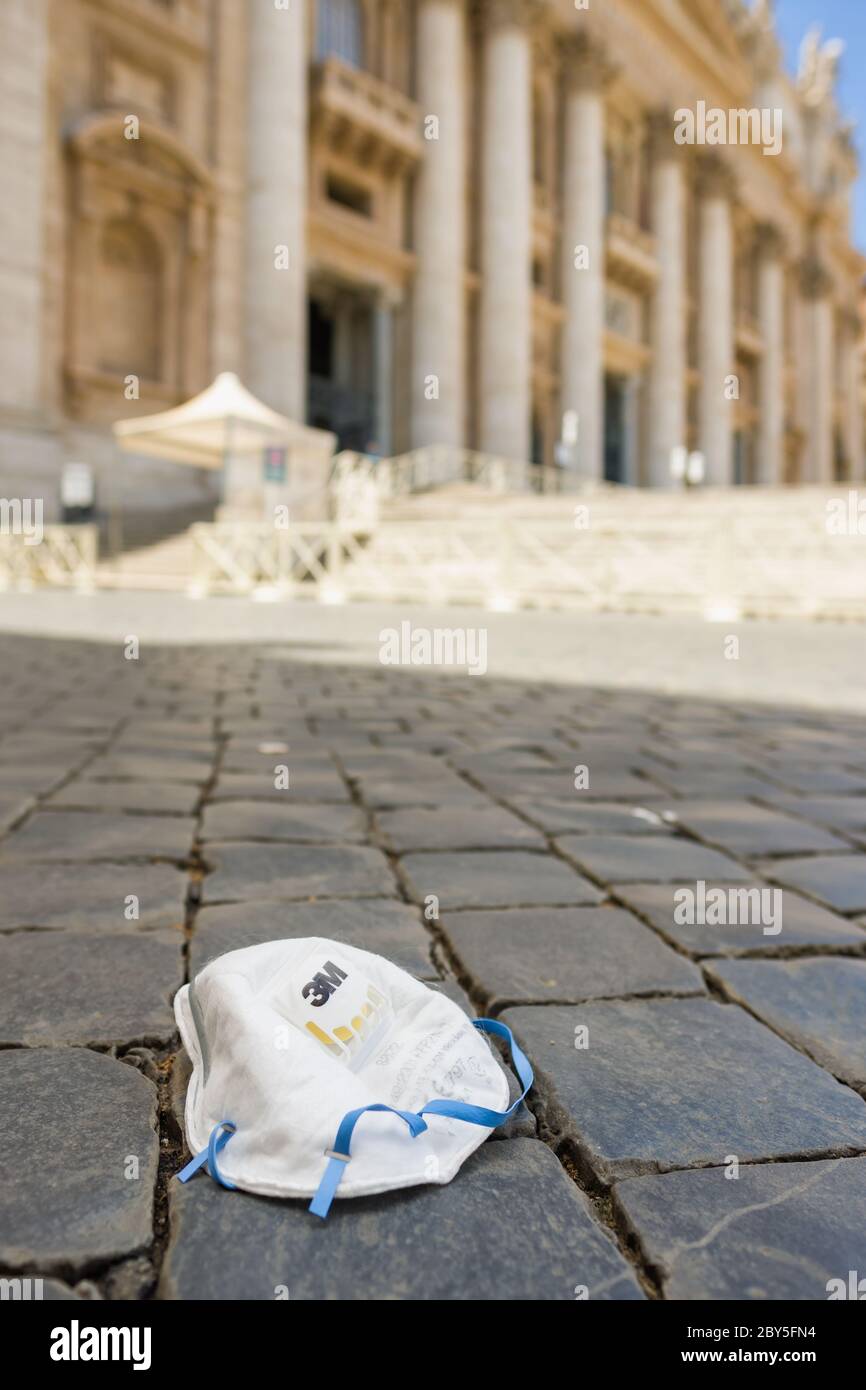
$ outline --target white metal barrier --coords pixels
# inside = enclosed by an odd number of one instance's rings
[[[272,528],[227,525],[194,527],[197,554],[195,592],[258,592],[336,602],[352,599],[477,604],[493,608],[538,607],[647,612],[692,612],[715,616],[866,617],[866,537],[834,537],[806,518],[775,516],[768,510],[718,519],[709,509],[672,510],[651,517],[634,514],[577,529],[572,520],[503,517],[381,522],[373,534],[340,522],[299,524],[279,533]]]
[[[22,535],[0,535],[0,591],[28,591],[43,585],[77,589],[81,592],[92,592],[96,585],[98,550],[98,529],[91,525],[47,525],[38,543]]]

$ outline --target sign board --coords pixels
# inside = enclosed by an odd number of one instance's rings
[[[94,478],[92,468],[87,463],[69,462],[63,466],[60,485],[61,505],[65,508],[90,508],[94,505],[95,493]]]
[[[287,450],[283,447],[267,447],[263,452],[263,474],[265,483],[285,483],[287,479]]]

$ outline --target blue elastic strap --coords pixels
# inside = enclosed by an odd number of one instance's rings
[[[236,1190],[236,1185],[227,1180],[220,1172],[216,1156],[226,1145],[236,1131],[236,1126],[230,1122],[224,1121],[213,1127],[207,1147],[201,1151],[176,1175],[178,1180],[185,1183],[206,1163],[211,1177],[227,1189]]]
[[[329,1161],[308,1211],[322,1218],[326,1218],[346,1165],[350,1160],[351,1139],[358,1120],[366,1111],[386,1111],[400,1116],[407,1124],[414,1139],[427,1128],[422,1115],[432,1114],[458,1119],[492,1129],[508,1120],[520,1106],[534,1080],[531,1064],[506,1025],[496,1020],[476,1018],[473,1025],[481,1032],[501,1037],[508,1043],[516,1071],[523,1088],[520,1095],[505,1112],[500,1112],[458,1101],[435,1100],[426,1104],[418,1113],[395,1110],[385,1104],[375,1104],[348,1112],[340,1123],[332,1150],[328,1152]]]

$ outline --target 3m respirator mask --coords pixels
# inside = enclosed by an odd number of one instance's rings
[[[513,1115],[533,1081],[531,1066],[505,1025],[493,1020],[470,1020],[455,1003],[379,956],[324,938],[277,941],[229,952],[212,961],[175,998],[175,1016],[193,1068],[186,1101],[186,1137],[193,1159],[177,1177],[187,1182],[203,1164],[221,1185],[272,1197],[311,1198],[310,1211],[325,1218],[333,1198],[366,1195],[426,1183],[447,1183],[490,1132]],[[508,1078],[484,1034],[497,1035],[509,1043],[523,1093],[510,1107]]]

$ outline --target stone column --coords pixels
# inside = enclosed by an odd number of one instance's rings
[[[864,476],[864,433],[862,323],[856,310],[851,308],[842,315],[842,330],[845,335],[842,355],[844,382],[844,421],[845,445],[849,468],[849,475],[852,480],[862,480]]]
[[[674,142],[674,124],[670,115],[660,113],[653,118],[650,129],[651,187],[651,214],[659,272],[651,307],[650,336],[652,355],[648,371],[648,456],[647,479],[651,486],[672,487],[670,463],[672,449],[686,446],[686,332],[686,276],[684,158],[683,149]]]
[[[758,312],[763,345],[763,353],[758,370],[758,405],[760,414],[757,435],[756,481],[762,485],[775,486],[781,483],[783,475],[785,416],[785,335],[784,312],[784,239],[778,228],[771,224],[763,224],[758,229],[755,249],[758,257]]]
[[[307,58],[306,5],[294,1],[286,8],[276,8],[270,0],[251,0],[248,11],[248,111],[246,257],[246,385],[270,406],[297,421],[305,420],[307,311],[306,296],[307,136]]]
[[[387,293],[382,293],[375,304],[373,325],[375,358],[374,387],[375,393],[375,441],[382,457],[389,457],[392,452],[393,422],[394,322],[394,305]]]
[[[564,45],[563,69],[566,86],[564,126],[563,231],[562,293],[564,312],[561,355],[561,419],[568,410],[578,413],[577,472],[593,480],[603,475],[605,271],[605,206],[604,85],[611,72],[602,49],[581,34]]]
[[[531,142],[531,46],[529,26],[535,8],[533,0],[486,0],[484,11],[481,182],[481,284],[479,342],[479,410],[481,451],[526,462],[530,455],[531,367],[531,304],[530,271],[532,195]]]
[[[247,73],[246,51],[247,31],[245,0],[225,0],[215,10],[213,31],[215,78],[212,98],[214,116],[210,124],[211,156],[217,171],[218,189],[214,213],[213,253],[210,278],[211,307],[211,377],[227,369],[244,377],[245,301],[244,268],[246,127]]]
[[[47,79],[49,44],[47,0],[5,0],[0,9],[0,162],[3,173],[2,204],[2,234],[0,238],[0,301],[3,307],[3,329],[0,339],[0,405],[24,418],[37,415],[43,409],[43,343],[46,162],[49,137],[47,127]]]
[[[467,111],[465,18],[463,0],[420,0],[417,13],[417,98],[424,124],[425,152],[415,184],[414,225],[416,264],[412,321],[411,437],[414,448],[439,443],[461,448],[465,442],[466,368],[466,195],[465,176]]]
[[[699,446],[705,458],[707,484],[711,486],[730,485],[733,475],[733,404],[726,394],[726,380],[735,370],[733,260],[731,204],[733,186],[730,171],[720,159],[708,157],[702,161],[699,173],[699,364],[700,376],[699,399]]]
[[[826,268],[816,256],[805,258],[801,268],[801,290],[805,310],[806,394],[806,455],[803,482],[826,483],[833,481],[834,469],[833,409],[834,383],[834,336],[832,291],[832,280]]]

